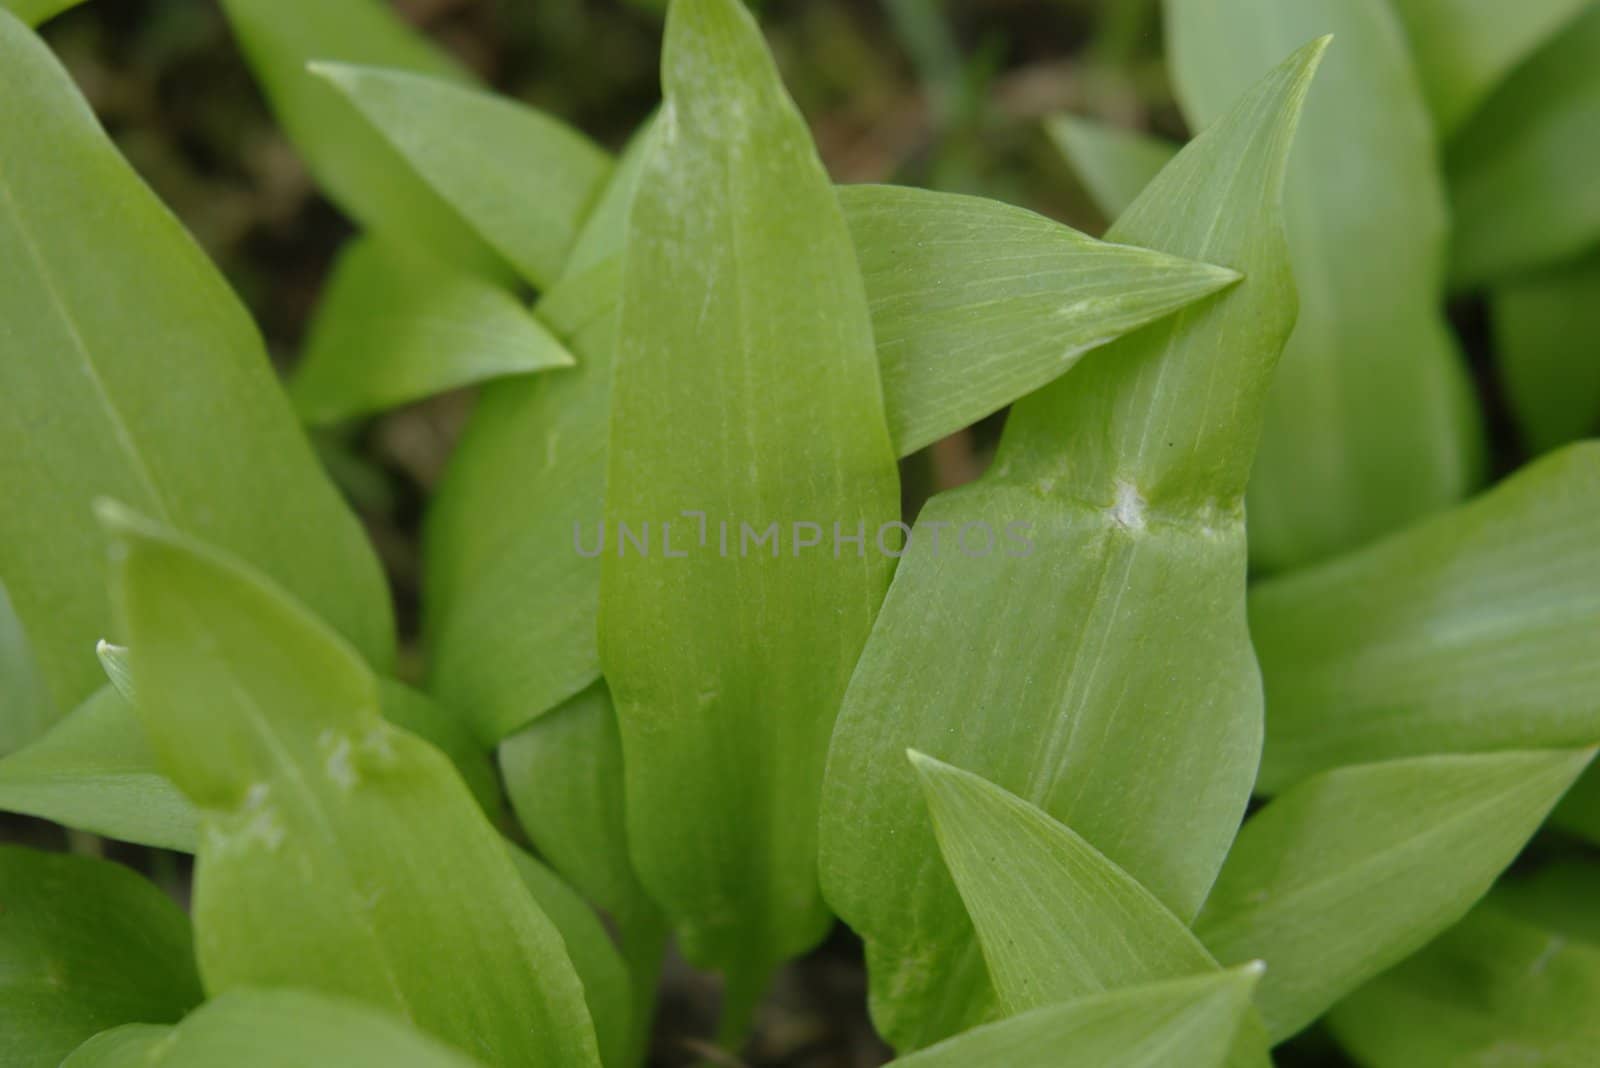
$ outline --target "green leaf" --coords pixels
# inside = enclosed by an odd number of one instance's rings
[[[508,796],[523,829],[547,861],[581,893],[609,914],[615,923],[631,975],[633,1029],[639,1053],[649,1036],[666,933],[664,919],[637,879],[628,850],[622,786],[623,775],[621,742],[609,691],[601,681],[501,742],[498,754]]]
[[[495,279],[509,277],[509,267],[370,125],[343,94],[307,67],[314,61],[328,61],[393,68],[471,84],[471,76],[454,60],[403,22],[385,0],[223,0],[222,5],[242,50],[277,117],[324,191],[361,226],[426,249],[441,259]]]
[[[201,251],[116,152],[67,75],[39,38],[0,11],[0,91],[10,117],[0,128],[0,320],[0,456],[0,574],[30,640],[56,709],[72,709],[105,681],[93,651],[109,624],[102,542],[89,505],[99,495],[114,494],[182,529],[239,555],[294,592],[383,670],[393,659],[392,621],[384,578],[364,534],[321,472],[278,387],[255,326]]]
[[[582,988],[556,929],[527,894],[504,845],[449,762],[437,750],[380,718],[378,682],[351,649],[283,592],[230,559],[110,505],[102,513],[113,537],[115,596],[131,656],[145,732],[166,771],[203,812],[194,896],[198,956],[209,993],[255,985],[311,987],[390,1010],[491,1065],[540,1063],[595,1067],[599,1062]]]
[[[1539,0],[1514,4],[1499,0],[1396,0],[1395,7],[1407,31],[1422,88],[1443,141],[1453,134],[1502,80],[1547,40],[1569,25],[1591,0]]]
[[[96,646],[96,653],[107,678],[111,684],[122,697],[130,703],[136,700],[127,647],[101,640]]]
[[[873,531],[898,517],[897,471],[884,416],[866,297],[843,214],[798,111],[784,92],[754,19],[738,0],[676,0],[669,10],[662,66],[665,100],[634,198],[623,275],[612,405],[605,523],[620,551],[623,526],[658,541],[655,554],[603,554],[599,643],[624,748],[630,848],[641,879],[672,922],[688,960],[729,972],[729,1020],[738,1021],[774,966],[819,941],[830,921],[816,885],[816,802],[831,721],[889,579],[888,558],[799,548],[720,555],[712,532],[693,551],[696,523],[680,513],[700,509],[709,529],[770,530],[778,541],[800,540],[801,528]],[[674,520],[682,559],[664,559]]]
[[[1129,207],[1179,150],[1178,145],[1156,137],[1106,123],[1064,114],[1048,120],[1044,127],[1062,154],[1072,163],[1099,210],[1109,219],[1115,219]]]
[[[1273,793],[1316,772],[1351,764],[1434,753],[1600,745],[1600,550],[1600,443],[1585,442],[1531,464],[1473,501],[1348,556],[1259,585],[1250,594],[1250,618],[1267,694],[1268,730],[1258,791]]]
[[[1275,1042],[1296,1033],[1356,987],[1408,956],[1462,917],[1519,852],[1553,806],[1593,757],[1594,751],[1555,750],[1424,757],[1353,766],[1321,774],[1285,792],[1246,822],[1194,930],[1223,963],[1264,960],[1269,970],[1255,998]]]
[[[1592,769],[1582,776],[1557,807],[1551,818],[1552,824],[1568,832],[1579,836],[1594,844],[1600,844],[1600,773]]]
[[[194,969],[189,926],[183,912],[154,886],[125,867],[96,859],[47,853],[0,844],[0,1062],[11,1068],[55,1068],[76,1046],[103,1029],[127,1023],[163,1023],[175,1020],[202,998]]]
[[[1468,289],[1576,256],[1600,240],[1600,198],[1591,177],[1600,161],[1593,132],[1600,119],[1600,66],[1593,61],[1600,46],[1600,6],[1590,6],[1585,14],[1560,33],[1507,79],[1450,146],[1447,162],[1456,230],[1451,267],[1453,284]]]
[[[335,64],[318,64],[314,72],[330,82],[424,181],[534,286],[545,290],[559,278],[591,208],[605,187],[613,165],[603,150],[560,121],[506,98],[424,75]]]
[[[60,13],[75,6],[83,0],[0,0],[0,8],[8,9],[24,23],[30,26],[37,26]]]
[[[1489,294],[1491,324],[1505,393],[1525,445],[1536,454],[1600,432],[1600,358],[1584,339],[1600,336],[1600,253],[1592,253],[1580,260],[1499,284]]]
[[[1600,897],[1600,865],[1590,860],[1568,860],[1545,865],[1533,873],[1507,877],[1499,882],[1489,899],[1509,914],[1540,925],[1569,938],[1600,947],[1600,915],[1593,906]]]
[[[1293,314],[1294,298],[1282,244],[1277,196],[1299,109],[1323,45],[1319,41],[1296,54],[1175,159],[1108,236],[1241,270],[1244,283],[1101,350],[1066,378],[1014,407],[995,465],[980,482],[934,499],[925,509],[852,684],[835,733],[824,791],[821,868],[829,901],[868,943],[875,1022],[899,1049],[942,1038],[985,998],[970,923],[942,865],[914,775],[899,755],[910,746],[971,769],[1068,823],[1185,919],[1198,909],[1244,811],[1257,763],[1261,728],[1259,680],[1245,625],[1245,543],[1241,503],[1264,395]],[[961,550],[957,536],[970,524],[985,524],[1003,537],[987,557]]]
[[[1334,1010],[1329,1023],[1338,1040],[1370,1068],[1453,1068],[1464,1065],[1528,1064],[1560,1068],[1584,1068],[1592,1063],[1600,1038],[1600,1017],[1593,1008],[1600,999],[1600,946],[1575,942],[1537,923],[1517,918],[1504,908],[1496,893],[1426,949],[1357,991]]]
[[[1251,561],[1265,571],[1295,566],[1345,550],[1455,503],[1477,482],[1482,450],[1479,418],[1457,349],[1441,310],[1447,219],[1433,133],[1397,18],[1384,0],[1167,0],[1168,40],[1179,98],[1191,119],[1210,122],[1252,78],[1295,44],[1321,33],[1336,37],[1318,84],[1310,93],[1284,196],[1293,273],[1301,298],[1299,318],[1274,386],[1248,503]]]
[[[575,551],[575,530],[590,547],[604,508],[607,415],[619,272],[612,243],[622,241],[612,221],[626,211],[639,154],[636,149],[592,219],[588,241],[606,250],[573,259],[588,264],[555,285],[537,310],[578,355],[579,367],[534,381],[496,383],[485,390],[429,516],[427,607],[433,657],[429,687],[469,715],[486,740],[500,739],[593,683],[600,674],[595,636],[600,563]],[[1030,213],[970,198],[878,187],[841,189],[846,220],[853,228],[880,354],[887,417],[900,454],[962,428],[1071,366],[1086,345],[1158,319],[1233,277],[1218,269],[1145,251],[1097,243]],[[1039,281],[1068,282],[1075,287],[1040,293]],[[1116,295],[1101,290],[1098,278],[1119,278]]]
[[[1067,1065],[1100,1068],[1163,1068],[1180,1063],[1188,1068],[1216,1068],[1225,1062],[1233,1038],[1246,1011],[1259,971],[1248,967],[1222,973],[1125,988],[1044,1007],[1004,1021],[983,1026],[891,1063],[900,1068],[971,1068],[976,1065],[1003,1065],[1007,1068],[1062,1068]]]
[[[905,456],[1060,377],[1086,353],[1239,280],[1235,272],[1127,246],[1103,244],[1041,216],[991,200],[888,186],[849,186],[838,190],[866,283],[890,433],[898,453]]]
[[[610,1068],[621,1068],[640,1062],[632,1053],[633,1030],[633,996],[628,969],[599,917],[575,890],[539,860],[513,847],[511,853],[521,878],[538,905],[557,928],[582,985],[599,1046],[602,1063]]]
[[[0,810],[26,814],[113,839],[190,853],[195,852],[197,816],[191,803],[161,774],[132,704],[112,686],[105,686],[72,712],[40,740],[0,761]]]
[[[475,1068],[475,1061],[404,1026],[401,1022],[358,1003],[298,990],[240,990],[212,999],[173,1028],[124,1027],[95,1037],[62,1062],[61,1068],[297,1068],[311,1065],[344,1068]]]
[[[31,645],[7,593],[4,584],[0,582],[0,758],[18,750],[44,733],[57,717]]]
[[[302,419],[315,424],[330,423],[365,415],[492,378],[571,366],[575,361],[560,342],[509,291],[399,244],[372,237],[357,239],[342,252],[313,323],[304,356],[289,385],[289,394]]]
[[[1002,1013],[1009,1016],[1091,994],[1156,981],[1219,971],[1217,963],[1184,924],[1148,890],[1069,828],[1031,804],[979,777],[915,752],[910,754],[925,795],[941,852],[972,920]],[[1235,1064],[1267,1064],[1267,1047],[1260,1019],[1252,1013],[1240,1033]]]

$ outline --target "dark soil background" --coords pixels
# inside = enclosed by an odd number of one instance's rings
[[[758,7],[792,93],[811,122],[823,158],[838,181],[891,181],[987,195],[1040,210],[1093,234],[1105,224],[1039,128],[1041,116],[1068,110],[1182,138],[1185,134],[1162,67],[1157,0],[771,0]],[[353,228],[321,195],[266,109],[214,0],[94,0],[50,23],[45,33],[132,164],[196,235],[253,311],[280,366],[291,367],[334,255]],[[656,103],[660,14],[641,0],[395,0],[399,10],[503,92],[563,117],[610,147],[618,147]],[[781,974],[749,1048],[738,1060],[703,1043],[714,1030],[716,982],[669,964],[659,1015],[653,1063],[842,1068],[882,1064],[889,1054],[873,1036],[864,1011],[865,981],[859,945],[841,928],[825,945]],[[360,508],[392,576],[413,666],[415,662],[420,516],[471,403],[470,394],[456,394],[403,409],[319,441],[335,477]],[[914,513],[933,491],[977,477],[993,448],[1001,416],[906,461],[907,510]],[[63,832],[48,824],[0,816],[0,838],[108,855],[146,871],[182,897],[187,859]],[[1316,1030],[1279,1051],[1279,1064],[1309,1066],[1347,1063]],[[1481,314],[1467,306],[1456,316],[1483,376]],[[1483,377],[1491,411],[1497,390]]]

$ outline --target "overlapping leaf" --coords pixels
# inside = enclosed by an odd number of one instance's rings
[[[340,92],[308,67],[318,61],[373,65],[425,74],[470,85],[471,78],[459,64],[404,23],[384,0],[224,0],[222,5],[247,60],[279,119],[324,191],[363,226],[391,238],[407,240],[440,260],[496,278],[510,278],[509,267],[425,181],[418,177]]]
[[[665,101],[634,198],[623,275],[612,408],[605,522],[618,551],[602,556],[600,652],[616,707],[624,753],[630,847],[642,881],[672,921],[689,959],[728,971],[736,1015],[758,991],[773,966],[819,940],[828,923],[815,875],[816,796],[832,718],[889,579],[886,556],[801,547],[799,529],[873,531],[898,517],[897,475],[882,404],[867,303],[844,218],[800,115],[784,92],[753,18],[736,0],[679,0],[669,11],[662,66]],[[686,509],[733,528],[738,548],[718,552],[715,532],[693,550],[696,528]],[[623,526],[658,544],[635,555],[622,549]],[[766,530],[776,541],[749,551],[745,533]],[[675,520],[681,559],[667,559]]]
[[[1395,7],[1405,25],[1423,89],[1443,141],[1456,131],[1498,84],[1545,41],[1565,28],[1591,0],[1532,0],[1511,5],[1501,0],[1395,0]]]
[[[1600,253],[1591,253],[1577,261],[1508,281],[1490,291],[1490,316],[1505,393],[1526,447],[1539,453],[1600,432],[1600,356],[1586,339],[1600,337]]]
[[[11,1068],[55,1068],[75,1047],[103,1029],[133,1022],[160,1024],[176,1020],[201,1000],[186,917],[161,891],[126,868],[101,860],[41,852],[0,844],[0,1062]]]
[[[330,423],[363,415],[492,378],[572,366],[573,356],[509,291],[397,243],[369,237],[357,239],[342,252],[311,327],[306,349],[288,389],[301,418],[311,423]]]
[[[1515,856],[1594,755],[1593,749],[1516,751],[1487,754],[1431,756],[1346,767],[1316,776],[1280,795],[1245,824],[1194,930],[1223,964],[1262,959],[1269,969],[1255,997],[1274,1042],[1297,1032],[1358,986],[1405,958],[1466,914]]]
[[[1600,1018],[1593,1009],[1600,996],[1600,946],[1571,939],[1533,918],[1517,918],[1495,893],[1464,920],[1416,955],[1362,988],[1335,1009],[1328,1023],[1340,1042],[1371,1068],[1443,1068],[1501,1063],[1537,1064],[1554,1068],[1582,1068],[1592,1063],[1600,1037]]]
[[[1451,268],[1453,285],[1464,288],[1500,280],[1578,255],[1600,241],[1600,194],[1590,177],[1600,163],[1600,148],[1593,134],[1600,117],[1600,6],[1590,5],[1583,15],[1551,40],[1505,81],[1450,146],[1447,161],[1456,231]]]
[[[1251,557],[1264,570],[1296,566],[1360,544],[1462,499],[1476,481],[1481,445],[1476,407],[1441,307],[1447,221],[1434,137],[1400,27],[1386,0],[1167,0],[1168,41],[1180,99],[1192,120],[1209,123],[1261,71],[1302,40],[1330,32],[1337,39],[1310,99],[1285,194],[1290,252],[1302,306],[1294,335],[1286,349],[1268,411],[1249,501]]]
[[[1585,442],[1539,460],[1472,502],[1356,553],[1258,586],[1250,594],[1251,627],[1265,682],[1269,722],[1259,790],[1274,792],[1319,770],[1404,756],[1520,748],[1589,746],[1600,739],[1600,557],[1600,444]]]
[[[200,967],[210,993],[255,985],[308,987],[386,1008],[491,1065],[537,1062],[592,1067],[600,1063],[582,987],[556,929],[529,896],[504,845],[444,756],[378,716],[378,683],[350,648],[280,591],[236,563],[109,506],[103,513],[114,537],[114,584],[147,737],[165,770],[204,813],[196,875],[194,911]]]
[[[0,531],[0,574],[30,640],[56,709],[71,710],[104,682],[93,647],[108,629],[103,548],[89,505],[97,495],[114,494],[251,562],[302,599],[382,669],[393,657],[392,622],[381,571],[359,527],[320,472],[274,380],[260,338],[239,303],[195,244],[120,157],[65,73],[42,43],[10,15],[0,11],[0,96],[7,100],[7,120],[0,128],[0,316],[7,325],[0,343]]]
[[[613,165],[602,149],[557,120],[507,99],[423,74],[334,64],[317,66],[316,73],[329,80],[424,181],[535,287],[546,289],[560,277],[582,226],[606,184]]]
[[[30,642],[3,586],[0,582],[0,759],[21,748],[42,734],[56,717]]]
[[[0,6],[10,10],[27,25],[36,26],[60,13],[77,5],[82,0],[2,0]]]
[[[893,1062],[898,1068],[970,1068],[978,1064],[1011,1068],[1163,1068],[1180,1063],[1188,1068],[1217,1068],[1225,1062],[1233,1036],[1246,1012],[1258,971],[1246,968],[1218,974],[1124,988],[1045,1007],[975,1029]]]
[[[824,796],[821,865],[829,901],[867,941],[876,1024],[901,1049],[935,1041],[982,1007],[986,983],[961,901],[942,866],[914,776],[899,756],[911,746],[975,771],[1069,824],[1184,918],[1198,909],[1243,812],[1258,759],[1261,725],[1259,678],[1245,629],[1243,495],[1266,389],[1293,316],[1294,297],[1283,249],[1278,198],[1300,103],[1321,50],[1320,42],[1296,53],[1178,156],[1111,231],[1111,237],[1239,269],[1244,283],[1097,352],[1068,377],[1014,407],[995,467],[982,481],[929,502],[852,683],[833,741]],[[985,554],[958,544],[962,528],[981,526],[1012,535]]]
[[[359,1003],[299,990],[245,990],[215,998],[171,1028],[129,1026],[102,1033],[71,1054],[60,1068],[285,1068],[304,1068],[309,1065],[345,1068],[475,1068],[475,1061],[411,1029],[399,1021]]]

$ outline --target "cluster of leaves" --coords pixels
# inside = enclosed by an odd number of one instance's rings
[[[203,255],[117,154],[51,53],[24,22],[0,9],[0,451],[0,808],[197,858],[190,915],[132,872],[95,859],[0,848],[0,1060],[9,1065],[629,1066],[642,1060],[665,940],[726,978],[724,1039],[737,1042],[774,969],[821,939],[836,913],[866,940],[874,1021],[908,1066],[1254,1064],[1316,1020],[1374,1068],[1459,1064],[1509,1045],[1555,1065],[1586,1063],[1600,963],[1594,865],[1578,859],[1500,879],[1553,812],[1553,834],[1600,844],[1600,576],[1600,449],[1578,442],[1600,415],[1600,372],[1573,359],[1573,323],[1593,318],[1600,217],[1578,160],[1600,100],[1600,8],[1558,0],[1170,0],[1167,33],[1180,96],[1199,135],[1182,149],[1066,118],[1051,129],[1116,221],[1103,242],[995,201],[893,187],[833,187],[750,16],[736,0],[673,0],[662,53],[663,107],[618,159],[555,119],[489,93],[373,0],[223,0],[270,103],[324,188],[365,231],[341,257],[295,377],[281,390],[250,320]],[[380,566],[302,433],[470,383],[481,397],[427,518],[423,689],[397,681],[393,615]],[[1537,461],[1481,494],[1484,430],[1442,308],[1449,292],[1488,291],[1511,401]],[[1011,404],[999,455],[983,479],[930,501],[895,553],[873,535],[900,520],[897,459]],[[708,527],[777,526],[779,551],[715,552]],[[973,527],[1029,531],[1028,552],[950,550]],[[10,3],[33,22],[67,5]]]

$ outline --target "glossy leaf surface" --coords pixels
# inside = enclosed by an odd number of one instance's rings
[[[1259,677],[1245,630],[1243,496],[1265,392],[1292,319],[1294,299],[1283,251],[1278,195],[1300,104],[1322,48],[1319,42],[1295,54],[1174,160],[1107,236],[1240,269],[1244,283],[1095,353],[1069,376],[1013,408],[995,465],[979,483],[937,497],[925,508],[847,697],[830,753],[822,827],[822,869],[829,901],[867,941],[875,1023],[902,1050],[941,1038],[986,1000],[984,978],[962,903],[943,868],[914,775],[901,756],[908,746],[972,770],[1069,824],[1185,919],[1199,907],[1242,815],[1258,760],[1261,726]],[[985,524],[1000,536],[988,556],[959,544],[962,527]]]

